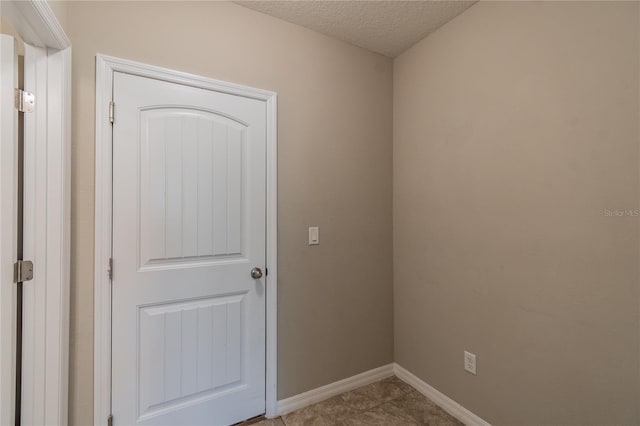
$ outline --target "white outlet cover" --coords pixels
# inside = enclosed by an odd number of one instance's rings
[[[464,351],[464,369],[468,372],[474,375],[477,375],[476,370],[476,355],[467,351]]]

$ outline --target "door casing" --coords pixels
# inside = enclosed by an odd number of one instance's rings
[[[23,227],[25,235],[23,242],[25,260],[34,260],[34,279],[24,284],[23,303],[23,342],[21,411],[23,424],[68,424],[68,387],[70,251],[70,221],[71,109],[71,43],[47,1],[31,0],[5,0],[0,6],[2,16],[16,31],[25,43],[41,49],[37,60],[24,61],[34,79],[25,79],[25,90],[34,92],[36,99],[36,110],[25,117],[24,195],[25,209]],[[14,408],[7,409],[5,397],[0,403],[0,423],[13,424]],[[9,283],[2,281],[3,288],[15,288],[8,276]],[[28,313],[38,313],[38,318]]]
[[[17,44],[13,37],[6,35],[0,35],[0,59],[4,65],[0,73],[0,137],[2,141],[0,148],[0,196],[2,200],[0,207],[0,424],[13,424],[15,417],[16,350],[17,320],[17,292],[13,280],[14,276],[13,267],[17,255],[18,197],[18,114],[13,101],[14,91],[18,81]]]
[[[268,418],[277,416],[277,206],[277,93],[230,83],[114,57],[98,54],[96,58],[96,148],[95,203],[95,235],[94,284],[95,288],[94,335],[94,425],[106,425],[111,414],[111,281],[108,273],[110,266],[109,261],[112,251],[112,127],[109,117],[109,103],[112,98],[114,72],[121,72],[254,99],[265,102],[267,114],[266,157],[266,265],[268,272],[266,279],[266,414]],[[117,104],[114,111],[117,121]]]

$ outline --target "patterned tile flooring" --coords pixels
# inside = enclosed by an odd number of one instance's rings
[[[409,385],[393,376],[301,409],[275,419],[264,420],[253,425],[258,426],[353,426],[357,425],[376,426],[415,426],[419,425],[440,426],[459,426],[464,425]]]

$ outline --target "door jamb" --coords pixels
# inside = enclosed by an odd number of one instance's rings
[[[95,252],[94,269],[95,301],[94,324],[94,425],[106,425],[111,412],[111,282],[108,271],[112,248],[112,128],[109,118],[109,103],[112,99],[114,72],[121,72],[250,98],[266,102],[266,141],[267,151],[266,180],[266,266],[269,272],[266,281],[266,417],[277,417],[277,93],[235,84],[118,58],[97,54],[96,59],[96,153],[95,198]]]

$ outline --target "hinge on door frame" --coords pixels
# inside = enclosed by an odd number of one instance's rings
[[[33,112],[35,105],[35,97],[33,93],[25,91],[21,89],[17,88],[15,91],[15,107],[19,112],[28,113]]]
[[[110,414],[107,419],[107,426],[113,426],[113,415]]]
[[[108,115],[109,113],[109,121],[112,125],[114,122],[114,113],[115,105],[113,101],[110,101],[109,104]]]
[[[108,261],[108,270],[107,268],[108,278],[111,280],[113,277],[113,259],[110,257]]]
[[[33,279],[33,262],[28,260],[19,260],[14,263],[14,283],[24,282],[29,281]]]

